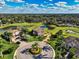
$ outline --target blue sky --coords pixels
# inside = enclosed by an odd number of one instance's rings
[[[79,13],[79,0],[0,0],[0,13],[13,13],[11,14],[15,13],[19,13],[23,14],[21,13],[25,14],[23,13],[37,14],[43,14],[41,13],[49,14],[53,14],[66,13]]]

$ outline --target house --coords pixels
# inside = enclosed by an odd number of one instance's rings
[[[44,29],[45,28],[39,27],[37,28],[32,30],[31,34],[34,35],[42,36],[43,35],[46,33]]]
[[[64,39],[64,41],[65,41],[67,46],[78,48],[79,48],[79,38],[74,37],[70,36],[70,37]]]
[[[12,30],[12,42],[16,43],[17,42],[21,41],[21,36],[20,35],[21,31],[16,29],[17,30]]]
[[[76,48],[75,57],[79,58],[79,38],[74,37],[70,36],[70,37],[64,39],[65,42],[67,47]]]
[[[79,51],[78,49],[75,53],[75,57],[79,58]]]
[[[75,32],[71,30],[66,30],[67,34],[68,33],[74,34]]]
[[[64,39],[65,43],[66,46],[72,48],[76,48],[76,50],[74,56],[77,58],[79,58],[79,38],[74,37],[70,36],[70,37]],[[69,53],[68,57],[70,55]]]

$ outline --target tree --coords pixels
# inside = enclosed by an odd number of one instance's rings
[[[60,30],[56,33],[57,36],[58,34],[58,36],[63,34],[63,32],[64,31]]]
[[[13,49],[13,47],[11,47],[3,51],[3,53],[4,55],[12,53]]]
[[[70,52],[74,55],[76,51],[76,48],[70,48]]]
[[[0,55],[3,59],[3,47],[5,46],[1,45],[0,46]]]
[[[12,33],[5,31],[7,32],[5,32],[0,36],[7,41],[10,41],[11,44],[11,41]]]

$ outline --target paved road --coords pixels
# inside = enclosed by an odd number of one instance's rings
[[[44,35],[47,37],[42,41],[44,42],[48,42],[48,41],[50,38],[51,34],[49,33]]]
[[[34,57],[37,57],[37,59],[39,59],[38,56],[41,55],[42,56],[41,59],[54,59],[55,58],[55,52],[54,49],[48,44],[44,42],[38,42],[38,44],[40,48],[46,47],[45,46],[46,46],[50,48],[48,51],[42,50],[42,52],[39,55],[36,55],[36,56],[33,55],[28,52],[25,53],[21,53],[23,51],[27,49],[31,48],[32,44],[34,44],[35,42],[29,42],[29,43],[26,43],[26,42],[21,42],[21,43],[15,52],[15,54],[14,54],[14,59],[34,59]],[[34,56],[34,57],[33,57]],[[45,57],[46,57],[46,58]]]

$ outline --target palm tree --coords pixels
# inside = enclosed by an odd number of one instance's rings
[[[12,33],[10,32],[6,33],[9,35],[10,44],[12,42],[11,37],[12,37]]]

